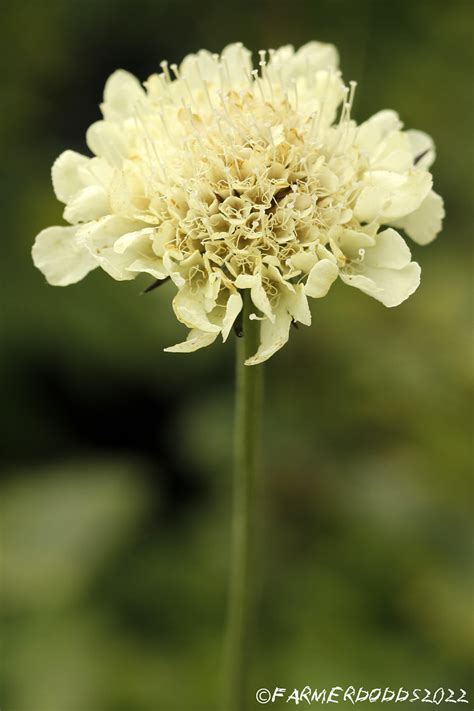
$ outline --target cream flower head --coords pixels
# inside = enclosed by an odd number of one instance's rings
[[[291,322],[311,323],[308,297],[323,298],[337,277],[390,307],[401,303],[417,289],[421,273],[397,227],[421,245],[429,243],[440,230],[444,212],[442,199],[433,191],[429,168],[434,159],[433,141],[421,131],[403,131],[397,113],[384,109],[359,126],[350,118],[355,85],[345,86],[338,70],[338,53],[332,45],[312,42],[295,51],[291,46],[259,53],[259,70],[253,68],[250,52],[240,44],[230,45],[219,55],[203,51],[186,57],[180,67],[161,62],[161,73],[150,76],[143,88],[135,77],[120,69],[107,80],[101,107],[103,118],[88,129],[87,143],[94,157],[65,150],[52,166],[52,181],[57,198],[65,204],[64,218],[71,225],[46,228],[36,238],[32,258],[50,284],[64,286],[78,281],[98,265],[116,280],[131,280],[143,271],[158,280],[171,279],[178,290],[172,304],[177,318],[191,330],[186,341],[165,350],[186,353],[211,344],[220,334],[225,341],[242,309],[242,291],[249,290],[255,312],[249,317],[260,320],[260,346],[247,365],[263,362],[287,342]]]

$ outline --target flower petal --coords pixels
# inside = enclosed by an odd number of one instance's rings
[[[101,110],[104,117],[107,121],[121,121],[134,115],[137,106],[145,97],[145,93],[140,83],[136,77],[125,70],[120,69],[116,71],[107,79],[104,90],[104,100],[101,106]]]
[[[371,222],[380,218],[383,210],[384,205],[387,200],[387,192],[376,186],[366,185],[360,192],[355,205],[354,212],[354,216],[361,222],[371,223]]]
[[[379,301],[388,307],[393,307],[398,305],[409,297],[417,288],[420,282],[420,276],[421,270],[419,266],[416,262],[411,262],[402,269],[378,269],[369,267],[365,269],[364,274],[352,275],[340,272],[341,279],[347,284],[357,288]]]
[[[137,256],[144,251],[149,244],[151,248],[155,233],[155,229],[151,227],[147,227],[133,232],[128,232],[119,237],[114,244],[114,250],[119,254],[123,254],[128,250],[134,250],[134,252]]]
[[[245,365],[255,365],[263,362],[272,356],[278,350],[284,346],[288,340],[289,336],[289,331],[292,319],[286,308],[280,308],[273,323],[268,319],[261,320],[260,335],[261,343],[255,355],[249,358],[245,361]]]
[[[203,82],[209,82],[217,84],[219,79],[219,70],[218,63],[213,55],[208,50],[201,50],[196,54],[190,54],[185,57],[180,66],[180,74],[189,84],[192,89],[203,87]]]
[[[193,292],[186,286],[178,291],[173,301],[173,309],[178,319],[183,323],[190,328],[211,333],[219,333],[221,329],[215,324],[211,323],[206,312],[204,302],[204,296],[202,288]]]
[[[63,215],[65,220],[73,224],[81,222],[88,222],[104,216],[109,213],[110,209],[109,200],[107,192],[102,186],[95,185],[91,185],[84,188],[74,195],[74,196],[67,204]]]
[[[370,165],[372,170],[382,170],[400,173],[404,173],[410,170],[413,166],[413,156],[409,140],[405,132],[394,131],[381,141],[375,149],[371,158]]]
[[[337,239],[337,244],[342,251],[345,257],[351,260],[355,260],[359,261],[360,257],[360,249],[365,250],[375,245],[375,239],[364,231],[360,230],[344,229]]]
[[[86,134],[86,141],[89,148],[95,155],[105,159],[112,165],[121,169],[124,160],[129,155],[128,146],[126,138],[120,126],[114,123],[103,121],[97,121],[90,126]]]
[[[283,46],[272,53],[268,64],[270,72],[276,71],[278,78],[282,78],[284,82],[288,84],[291,80],[303,76],[307,76],[321,70],[337,69],[339,62],[339,56],[335,45],[312,41],[300,47],[295,53],[293,46],[289,45]]]
[[[325,70],[329,68],[337,69],[339,62],[339,55],[336,47],[332,44],[315,41],[311,41],[300,47],[296,52],[292,61],[294,71],[307,74],[309,66],[311,71],[316,71],[321,69]]]
[[[66,203],[78,192],[84,187],[84,181],[80,169],[85,167],[89,163],[91,159],[72,150],[66,150],[57,158],[52,167],[52,178],[53,188],[56,196],[61,202]]]
[[[212,333],[201,331],[198,329],[192,329],[189,333],[185,341],[164,349],[165,352],[180,353],[189,353],[212,344],[216,340],[218,333]]]
[[[281,298],[288,312],[292,317],[293,320],[307,326],[311,325],[311,314],[308,303],[304,285],[299,283],[295,288],[294,292],[288,292],[281,294]]]
[[[417,168],[428,170],[433,163],[436,157],[434,141],[429,135],[422,131],[413,129],[411,129],[405,132],[409,140],[415,164],[416,164]]]
[[[267,295],[262,285],[261,273],[259,273],[252,275],[239,275],[235,281],[235,286],[239,289],[251,288],[251,298],[254,305],[268,318],[272,321],[275,318]]]
[[[222,62],[226,67],[226,77],[227,73],[233,84],[248,84],[248,77],[252,69],[251,52],[240,43],[234,43],[225,47],[221,54]]]
[[[301,251],[292,256],[289,261],[292,267],[299,272],[301,271],[305,273],[305,274],[310,272],[312,268],[318,260],[318,256],[313,252],[307,252]]]
[[[32,255],[35,266],[41,270],[50,284],[56,286],[66,286],[78,282],[92,270],[97,267],[97,263],[86,248],[81,245],[76,236],[77,228],[70,226],[54,226],[43,230],[38,234],[32,249]]]
[[[378,300],[388,307],[396,306],[403,301],[416,290],[420,281],[420,266],[416,263],[411,261],[411,253],[405,241],[394,229],[389,228],[375,236],[375,245],[367,248],[358,267],[362,272],[358,274],[341,271],[341,278],[346,284],[356,287]]]
[[[119,254],[126,254],[130,262],[128,269],[131,272],[137,272],[150,274],[157,279],[165,279],[168,275],[163,263],[162,259],[157,256],[153,249],[153,244],[156,232],[154,228],[146,228],[133,232],[127,233],[118,238],[114,244],[114,251]]]
[[[119,238],[128,233],[132,233],[141,227],[140,223],[117,216],[106,216],[96,221],[80,226],[77,233],[79,238],[96,260],[104,271],[117,280],[130,280],[136,278],[136,273],[129,271],[129,266],[134,260],[134,255],[115,251],[115,245]]]
[[[376,235],[374,246],[366,249],[363,262],[364,266],[376,268],[395,269],[401,269],[411,262],[411,253],[409,248],[402,236],[393,229],[389,228]]]
[[[227,302],[226,310],[222,325],[222,337],[224,342],[225,342],[238,315],[242,311],[243,301],[241,295],[238,293],[234,294],[231,294]]]
[[[444,204],[442,198],[435,191],[430,191],[422,203],[415,211],[399,220],[394,225],[404,230],[408,236],[412,238],[415,242],[421,245],[425,245],[433,241],[442,228],[442,222],[445,215]]]
[[[398,114],[391,110],[386,109],[378,112],[371,117],[359,126],[356,136],[355,143],[360,148],[370,157],[384,138],[395,131],[399,131],[402,126]]]
[[[345,95],[345,87],[339,75],[332,70],[320,70],[316,72],[314,81],[315,83],[310,93],[313,97],[308,105],[314,110],[320,111],[322,116],[322,125],[328,126],[334,121],[338,107]]]
[[[432,177],[428,172],[420,170],[412,170],[408,175],[402,175],[396,172],[375,170],[366,172],[364,179],[366,186],[362,190],[356,202],[354,214],[358,220],[368,222],[376,219],[380,221],[396,220],[412,212],[419,207],[431,188],[432,182]]]
[[[322,259],[314,265],[309,274],[306,282],[305,289],[306,294],[313,298],[320,298],[326,296],[332,284],[338,276],[339,271],[337,265],[332,261],[328,259]]]

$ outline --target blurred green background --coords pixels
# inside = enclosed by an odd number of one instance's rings
[[[359,82],[354,116],[360,121],[381,108],[396,108],[406,125],[432,133],[438,148],[434,185],[446,200],[447,217],[443,234],[429,248],[412,247],[423,268],[421,289],[398,309],[389,310],[357,291],[338,283],[326,299],[313,303],[313,327],[292,332],[290,343],[266,365],[266,549],[260,572],[261,603],[252,676],[253,688],[345,685],[470,688],[469,674],[474,645],[472,606],[470,439],[472,404],[470,264],[472,229],[472,4],[468,2],[379,1],[203,2],[160,0],[22,1],[2,5],[2,113],[0,118],[2,189],[2,462],[2,556],[3,632],[1,708],[7,711],[217,711],[228,566],[233,366],[233,340],[184,357],[161,351],[185,334],[171,312],[172,289],[167,286],[146,296],[138,295],[148,281],[116,283],[98,270],[81,283],[63,290],[49,287],[31,262],[30,251],[35,234],[43,227],[63,221],[48,178],[52,161],[65,148],[85,151],[84,130],[96,119],[104,81],[117,66],[127,68],[144,80],[164,58],[174,62],[203,46],[217,52],[229,42],[241,40],[253,50],[318,39],[338,45],[345,79]]]

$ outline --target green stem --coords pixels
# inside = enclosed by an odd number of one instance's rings
[[[262,390],[262,366],[245,366],[244,361],[256,352],[259,344],[259,321],[248,319],[253,309],[248,290],[244,294],[243,321],[243,336],[237,339],[236,360],[236,385],[233,502],[232,541],[228,633],[227,705],[225,711],[246,711],[249,706],[247,699],[248,672],[251,649],[251,637],[254,625],[253,616],[254,603],[256,532],[258,525],[257,505],[259,496],[260,453]]]

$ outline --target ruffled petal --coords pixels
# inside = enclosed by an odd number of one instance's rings
[[[426,245],[433,241],[442,228],[442,224],[445,213],[443,199],[435,192],[431,190],[419,207],[413,212],[395,223],[395,226],[404,230],[408,236],[412,238],[415,242],[421,245]]]
[[[81,245],[76,236],[77,228],[70,226],[54,226],[43,230],[38,234],[32,249],[32,255],[35,266],[44,274],[48,282],[54,286],[66,286],[78,282],[92,270],[97,267],[97,263],[86,248]]]

